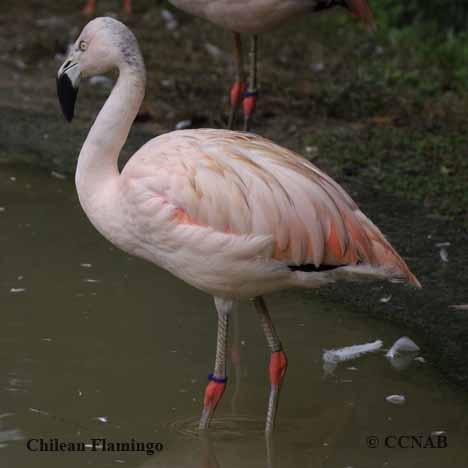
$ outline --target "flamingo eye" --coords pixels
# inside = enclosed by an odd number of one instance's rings
[[[83,39],[79,44],[79,48],[81,51],[85,51],[87,49],[88,45]]]

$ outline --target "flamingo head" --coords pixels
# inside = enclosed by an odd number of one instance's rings
[[[112,70],[133,67],[144,68],[143,62],[135,36],[124,24],[112,18],[102,16],[91,21],[86,25],[73,45],[67,58],[57,73],[57,91],[62,111],[67,121],[71,122],[73,118],[75,105],[79,87],[80,79],[107,73]]]

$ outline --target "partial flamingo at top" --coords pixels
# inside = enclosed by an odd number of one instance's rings
[[[175,6],[191,14],[208,20],[224,29],[237,33],[258,34],[270,31],[294,18],[307,14],[312,14],[339,7],[346,9],[352,15],[362,19],[368,29],[372,30],[375,26],[374,18],[366,0],[168,0]]]
[[[233,128],[235,118],[238,107],[242,104],[244,115],[244,129],[249,130],[252,116],[256,107],[257,95],[257,35],[270,31],[296,17],[330,10],[336,7],[340,7],[346,10],[352,15],[362,19],[367,29],[372,31],[375,27],[374,16],[366,0],[168,0],[175,6],[193,15],[204,18],[225,29],[234,32],[236,64],[237,69],[235,82],[230,90],[230,100],[231,108],[228,127]],[[242,33],[252,34],[250,53],[249,78],[247,83],[244,77],[244,70],[241,37]]]

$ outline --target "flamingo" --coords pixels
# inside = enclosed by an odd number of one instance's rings
[[[230,111],[228,128],[233,129],[235,116],[242,100],[244,119],[244,130],[249,130],[251,119],[255,109],[258,94],[257,87],[257,64],[258,34],[269,31],[295,17],[311,13],[318,13],[336,7],[346,8],[352,15],[362,18],[368,29],[373,30],[375,26],[373,15],[366,0],[221,0],[168,0],[175,6],[189,13],[206,19],[234,33],[236,69],[236,79],[230,90]],[[244,79],[241,33],[251,34],[249,77],[247,85]]]
[[[80,78],[118,70],[119,78],[91,128],[79,154],[75,180],[80,203],[92,224],[108,240],[127,253],[148,260],[196,288],[213,296],[218,316],[217,346],[214,368],[205,391],[204,404],[199,427],[206,430],[225,389],[227,379],[226,358],[230,314],[235,304],[244,299],[252,299],[271,352],[269,365],[270,391],[265,430],[269,433],[273,430],[280,389],[287,366],[286,356],[263,297],[266,293],[289,288],[314,288],[341,280],[387,279],[398,278],[420,288],[419,282],[380,231],[362,212],[346,192],[332,179],[307,160],[269,140],[253,134],[221,129],[180,130],[167,133],[150,140],[135,153],[120,174],[117,165],[118,157],[143,98],[145,89],[145,66],[135,36],[123,23],[111,18],[97,18],[87,24],[77,39],[71,52],[57,74],[58,95],[65,118],[72,121]]]
[[[84,15],[89,17],[94,15],[96,7],[96,0],[88,0],[85,6],[82,11]],[[132,5],[131,0],[123,0],[123,8],[125,13],[130,16],[132,12]]]

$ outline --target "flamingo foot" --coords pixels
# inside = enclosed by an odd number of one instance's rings
[[[208,428],[209,424],[217,406],[224,392],[226,385],[226,379],[219,379],[214,377],[210,375],[209,378],[211,380],[207,386],[205,392],[204,403],[204,407],[200,421],[199,425],[199,429],[204,430]]]
[[[282,351],[271,352],[269,368],[270,382],[270,394],[268,408],[265,431],[267,433],[273,432],[278,404],[280,388],[287,368],[287,361],[285,353]]]
[[[255,109],[258,96],[258,92],[256,91],[248,91],[244,93],[243,105],[244,119],[244,130],[249,132],[250,126],[250,122]]]

